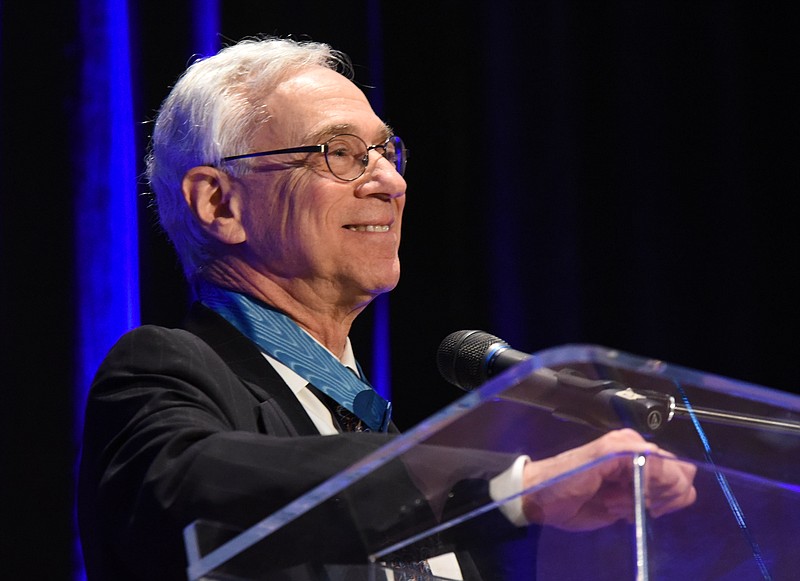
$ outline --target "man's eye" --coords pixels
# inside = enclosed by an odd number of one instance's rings
[[[351,156],[352,154],[351,150],[345,146],[337,146],[329,150],[328,155],[336,157],[344,157]]]

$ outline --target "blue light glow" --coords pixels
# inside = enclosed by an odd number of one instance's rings
[[[86,390],[97,367],[108,349],[121,334],[140,323],[137,216],[137,161],[134,130],[133,101],[131,91],[131,70],[126,0],[107,0],[101,5],[91,2],[83,3],[82,33],[85,44],[94,48],[87,52],[83,63],[82,96],[82,149],[79,163],[82,169],[75,208],[79,327],[78,348],[78,411],[81,419]]]
[[[217,53],[220,48],[220,15],[219,0],[194,0],[192,13],[193,15],[193,51],[199,56],[207,57]]]
[[[131,79],[131,62],[127,0],[106,0],[102,2],[84,0],[81,4],[81,38],[85,47],[82,74],[82,91],[80,105],[80,148],[74,160],[80,169],[75,208],[75,242],[77,289],[77,311],[75,415],[75,436],[78,443],[81,436],[86,395],[94,373],[107,351],[120,335],[140,323],[137,214],[137,164]],[[78,580],[86,578],[82,565],[77,564],[75,575]]]

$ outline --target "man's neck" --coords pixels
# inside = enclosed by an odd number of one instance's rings
[[[288,280],[264,275],[250,268],[217,262],[204,271],[204,277],[207,282],[228,289],[243,293],[262,301],[279,310],[288,316],[337,357],[341,358],[344,352],[351,326],[356,317],[369,303],[372,297],[365,297],[360,301],[344,301],[339,297],[324,297],[314,288],[301,280]]]

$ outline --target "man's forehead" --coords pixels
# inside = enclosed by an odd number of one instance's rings
[[[369,103],[363,92],[350,80],[336,71],[320,66],[311,66],[299,70],[283,79],[275,88],[271,97],[292,103],[301,106],[313,105],[317,103],[325,103],[329,106],[334,106],[338,103],[348,107],[369,107]]]
[[[334,69],[319,65],[310,65],[295,70],[285,76],[278,86],[290,90],[312,90],[325,85],[334,85],[341,89],[351,89],[360,93],[360,89],[349,79]]]
[[[377,143],[385,141],[393,135],[393,131],[388,125],[381,121],[376,117],[375,123],[369,127],[365,127],[360,124],[343,122],[339,123],[331,123],[311,130],[306,137],[307,141],[312,142],[323,142],[336,135],[345,134],[352,134],[357,135],[369,141],[373,140]]]
[[[269,112],[268,132],[277,132],[286,135],[287,131],[308,143],[319,143],[336,134],[347,133],[356,134],[367,140],[377,139],[384,142],[393,132],[374,112],[364,93],[346,77],[330,69],[315,66],[304,69],[285,79],[272,94],[266,97],[266,105]]]

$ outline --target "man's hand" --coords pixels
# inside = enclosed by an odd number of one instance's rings
[[[624,429],[610,432],[587,444],[547,459],[527,462],[524,469],[524,485],[526,489],[569,472],[581,466],[608,455],[623,454],[605,460],[594,466],[562,479],[523,497],[523,511],[529,521],[575,531],[596,529],[613,523],[621,519],[632,520],[634,507],[632,488],[633,480],[633,462],[630,453],[648,454],[645,470],[646,505],[651,516],[657,517],[690,505],[696,500],[696,491],[693,484],[696,469],[693,465],[663,458],[674,456],[646,440],[634,430]]]

